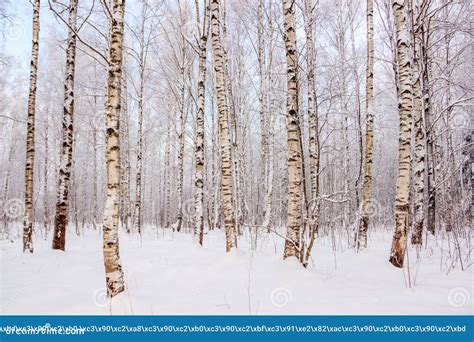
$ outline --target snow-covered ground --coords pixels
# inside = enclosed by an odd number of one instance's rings
[[[109,302],[105,296],[101,238],[99,232],[86,230],[85,236],[78,237],[72,232],[68,235],[66,252],[52,251],[49,242],[36,235],[34,255],[24,255],[21,251],[21,240],[0,241],[1,272],[0,277],[0,313],[5,314],[143,314],[147,315],[184,314],[363,314],[473,314],[473,266],[462,272],[459,263],[453,268],[453,260],[448,256],[455,251],[446,241],[429,241],[429,248],[422,248],[418,260],[416,251],[412,249],[409,256],[410,270],[394,268],[388,261],[391,238],[390,232],[373,233],[369,239],[369,250],[357,254],[349,249],[335,252],[330,238],[320,238],[314,249],[313,262],[308,269],[304,269],[294,260],[282,260],[282,240],[276,235],[260,234],[253,252],[249,235],[240,240],[239,250],[229,255],[225,254],[223,231],[211,232],[205,236],[205,246],[201,248],[195,245],[190,234],[160,230],[142,237],[121,235],[121,256],[126,278],[127,291]]]

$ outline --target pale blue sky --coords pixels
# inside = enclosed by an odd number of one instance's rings
[[[32,4],[27,0],[19,0],[7,6],[11,19],[5,23],[4,33],[5,35],[4,47],[7,54],[21,58],[21,59],[28,58],[31,50],[31,39],[32,29],[31,25],[32,11]],[[47,3],[42,5],[41,19],[43,19],[44,13],[46,9]]]

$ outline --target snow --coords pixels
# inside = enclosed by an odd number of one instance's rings
[[[472,267],[464,271],[449,258],[447,241],[435,241],[433,237],[428,243],[429,248],[422,248],[417,259],[417,251],[411,247],[409,256],[410,270],[394,268],[388,261],[391,238],[390,230],[369,234],[369,249],[358,254],[350,249],[341,250],[340,243],[334,249],[330,238],[319,238],[313,250],[313,262],[306,270],[294,259],[282,260],[283,242],[276,234],[259,233],[255,252],[249,247],[255,245],[248,233],[240,239],[239,249],[226,255],[223,231],[216,231],[206,234],[202,248],[195,244],[191,234],[173,232],[169,229],[154,231],[148,226],[145,237],[120,235],[120,245],[127,290],[110,301],[106,298],[101,236],[98,231],[86,230],[84,236],[78,237],[70,229],[67,239],[66,252],[51,250],[51,242],[35,236],[35,251],[33,255],[21,253],[21,239],[0,241],[1,274],[0,283],[0,314],[69,314],[73,315],[126,314],[162,315],[179,314],[253,315],[278,314],[330,315],[335,314],[443,314],[452,315],[473,313],[472,299],[473,283]],[[408,272],[412,286],[408,287]]]

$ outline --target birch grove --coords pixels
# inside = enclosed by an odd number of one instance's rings
[[[258,0],[254,1],[178,0],[103,1],[71,0],[67,3],[34,1],[24,5],[31,12],[32,34],[28,71],[14,54],[25,45],[5,27],[0,44],[10,47],[0,52],[0,182],[0,240],[22,241],[23,252],[33,253],[33,242],[46,239],[49,248],[69,252],[65,242],[101,233],[107,293],[110,298],[124,291],[129,267],[120,252],[119,237],[128,243],[139,237],[140,249],[150,241],[189,237],[201,253],[218,241],[223,256],[236,250],[260,251],[262,245],[271,244],[280,259],[295,259],[307,271],[321,266],[321,251],[331,249],[335,268],[340,254],[352,250],[359,259],[380,248],[386,251],[385,264],[407,270],[420,262],[423,251],[439,251],[451,261],[439,267],[468,269],[472,263],[473,153],[472,133],[474,5],[469,1],[415,0]],[[388,233],[392,242],[379,237]]]

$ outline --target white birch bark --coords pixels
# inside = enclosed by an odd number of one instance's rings
[[[422,109],[421,80],[419,40],[419,19],[413,16],[413,12],[419,12],[416,1],[412,9],[413,51],[414,58],[413,65],[413,81],[414,103],[414,128],[415,146],[414,185],[414,195],[413,232],[411,239],[412,244],[421,246],[424,223],[424,218],[425,212],[424,208],[425,168],[425,164],[426,144]]]
[[[411,169],[411,134],[413,102],[412,83],[412,70],[409,52],[409,37],[404,10],[405,0],[394,0],[392,7],[395,22],[397,45],[398,81],[398,97],[399,118],[400,122],[399,129],[398,165],[395,213],[395,232],[393,238],[391,252],[389,260],[396,267],[403,267],[404,260],[407,241],[407,232],[409,225],[409,201]]]
[[[49,147],[49,116],[50,115],[46,114],[46,120],[44,138],[44,158],[43,173],[44,181],[43,188],[43,192],[44,220],[44,224],[45,232],[44,236],[45,240],[46,240],[49,233],[50,225],[49,199],[49,152],[50,154]],[[49,105],[47,109],[49,111]]]
[[[131,176],[130,153],[129,117],[128,106],[128,100],[127,79],[125,67],[126,63],[125,58],[123,62],[124,66],[123,71],[124,75],[123,80],[122,103],[120,133],[122,138],[121,161],[121,194],[120,198],[121,220],[127,234],[131,233],[130,224],[131,209],[130,198],[130,182]]]
[[[430,87],[431,78],[430,77],[430,65],[431,61],[428,52],[428,48],[430,33],[422,24],[421,28],[422,32],[422,44],[421,48],[422,60],[422,77],[421,81],[424,121],[425,119],[426,145],[427,152],[426,156],[427,162],[427,177],[426,181],[428,197],[427,200],[427,212],[426,223],[427,231],[435,235],[436,227],[436,191],[435,187],[436,173],[435,148],[435,134],[433,113],[431,101],[431,97],[432,93]]]
[[[367,56],[366,79],[366,98],[365,102],[366,118],[365,147],[364,170],[364,176],[362,194],[362,200],[359,214],[360,218],[358,223],[357,244],[357,249],[360,250],[367,248],[367,233],[369,222],[369,208],[372,198],[371,194],[372,182],[373,148],[373,121],[374,123],[373,88],[374,58],[374,49],[373,34],[374,30],[373,21],[373,0],[367,0]]]
[[[196,124],[195,159],[195,185],[196,189],[195,198],[195,213],[194,236],[195,239],[202,247],[204,234],[204,192],[205,148],[205,99],[206,67],[207,43],[208,35],[209,7],[205,1],[203,25],[200,24],[199,11],[197,10],[197,16],[198,33],[200,38],[198,47],[199,57],[199,72],[197,88],[198,101],[197,105]],[[198,0],[196,0],[196,8],[198,8]]]
[[[179,232],[182,228],[183,214],[183,200],[184,178],[184,168],[185,128],[186,124],[185,115],[186,88],[185,73],[184,67],[181,68],[181,84],[179,104],[179,130],[177,130],[178,134],[178,169],[177,192],[178,201],[177,216],[177,221],[173,224],[173,229]],[[184,65],[184,60],[185,56],[184,47],[185,42],[182,42],[183,46],[182,53],[183,60],[181,61]]]
[[[311,194],[308,211],[309,229],[309,239],[308,246],[304,255],[303,264],[306,268],[312,250],[318,229],[319,213],[320,208],[319,191],[319,167],[320,163],[319,159],[320,155],[319,124],[315,78],[315,52],[313,36],[314,24],[314,5],[312,0],[305,0],[304,6],[305,12],[305,28],[307,51],[307,71],[308,93],[308,107],[309,129],[309,159],[311,183]]]
[[[288,175],[288,200],[287,223],[287,231],[284,252],[284,258],[293,257],[300,259],[300,246],[301,238],[300,233],[302,222],[302,186],[303,182],[302,165],[302,157],[298,102],[298,84],[297,71],[298,65],[297,60],[295,14],[295,3],[291,0],[283,0],[284,32],[284,38],[286,55],[287,71],[287,141],[288,145],[287,149]]]
[[[33,180],[34,182],[33,174],[35,154],[35,123],[36,101],[37,72],[38,68],[39,42],[40,18],[40,0],[35,0],[33,4],[32,45],[32,50],[30,66],[29,91],[28,100],[27,125],[25,174],[25,196],[24,200],[25,208],[25,214],[23,224],[23,252],[33,253],[33,242],[32,238],[33,230],[33,201],[34,191]]]
[[[66,235],[66,231],[69,213],[68,211],[70,192],[71,175],[73,160],[73,142],[74,130],[73,126],[74,118],[74,103],[75,99],[74,92],[74,88],[76,49],[76,27],[78,0],[70,0],[69,7],[68,32],[68,37],[66,53],[66,67],[64,85],[64,103],[62,123],[62,133],[60,163],[55,218],[52,248],[65,251]]]
[[[134,221],[134,227],[140,235],[142,232],[142,182],[143,162],[142,158],[143,148],[143,125],[144,107],[145,65],[145,34],[144,30],[145,22],[146,4],[143,0],[141,3],[142,9],[141,14],[140,37],[140,43],[139,41],[140,49],[138,62],[139,64],[139,76],[138,103],[138,112],[137,140],[136,151],[137,159],[135,204]]]
[[[165,226],[168,227],[171,221],[171,180],[171,150],[172,130],[172,125],[169,121],[167,131],[167,136],[165,150],[165,186],[166,190],[165,195]],[[169,112],[169,107],[168,110]]]
[[[266,194],[268,171],[268,129],[267,125],[268,117],[266,79],[267,72],[266,67],[265,45],[264,38],[264,9],[263,0],[259,0],[257,7],[257,35],[258,41],[257,52],[257,56],[259,68],[259,88],[258,92],[261,139],[260,151],[261,159],[261,178],[260,183],[263,190]],[[265,221],[263,225],[265,227]]]
[[[359,208],[361,201],[361,179],[363,184],[364,162],[363,135],[362,129],[361,114],[360,76],[359,78],[358,66],[359,60],[356,52],[355,35],[355,27],[354,22],[356,19],[356,15],[353,10],[352,4],[349,4],[350,29],[351,33],[350,35],[352,58],[352,72],[354,79],[356,114],[357,135],[359,156],[357,177],[355,182],[356,194],[356,208]],[[355,5],[357,10],[357,2]]]
[[[234,91],[234,85],[237,89],[239,87],[238,83],[241,77],[239,69],[240,65],[236,66],[236,70],[232,70],[237,73],[237,77],[231,77],[229,67],[230,65],[226,51],[229,49],[227,38],[226,9],[226,3],[224,2],[222,8],[222,15],[219,17],[222,22],[222,33],[220,39],[223,53],[224,85],[226,90],[227,118],[230,142],[230,149],[231,171],[233,184],[232,193],[234,220],[234,233],[235,244],[237,247],[237,235],[241,235],[241,224],[243,220],[243,209],[245,206],[245,202],[242,190],[242,174],[241,170],[242,164],[241,156],[244,146],[240,142],[238,115],[240,109],[237,96]],[[236,78],[237,82],[231,82]]]
[[[107,291],[108,296],[112,297],[125,290],[124,277],[119,252],[119,203],[120,169],[119,119],[121,102],[121,91],[122,57],[124,24],[125,0],[114,0],[110,26],[109,61],[107,83],[106,121],[107,125],[106,138],[107,182],[107,193],[104,216],[103,229],[103,249]]]
[[[94,229],[97,229],[97,225],[99,221],[99,213],[98,209],[99,205],[98,198],[98,185],[96,180],[93,184],[93,201],[92,199],[93,204],[92,217]],[[93,151],[93,171],[95,175],[98,175],[98,163],[97,159],[98,159],[97,155],[98,149],[98,128],[93,125],[93,139],[92,143]],[[97,95],[94,95],[94,113],[97,113]]]
[[[235,224],[233,194],[233,181],[229,125],[228,120],[228,109],[225,79],[224,52],[222,48],[220,33],[220,16],[219,14],[220,0],[211,0],[211,33],[214,62],[215,76],[215,84],[217,96],[219,115],[221,158],[221,169],[222,173],[221,186],[223,200],[224,218],[226,241],[226,252],[229,252],[236,247],[235,238]]]
[[[414,82],[413,86],[414,98],[414,119],[415,141],[415,154],[414,177],[414,216],[412,242],[414,244],[422,244],[422,235],[424,223],[424,190],[425,168],[425,156],[426,152],[425,147],[425,137],[423,120],[422,115],[422,105],[420,85],[420,74],[418,64],[415,56],[414,67]]]

